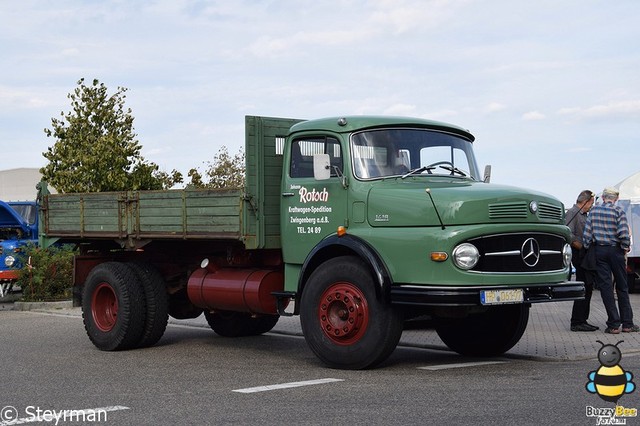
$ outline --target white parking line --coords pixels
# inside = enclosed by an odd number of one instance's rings
[[[506,363],[506,361],[484,361],[480,362],[473,362],[452,364],[448,364],[438,365],[432,366],[418,367],[418,369],[433,371],[448,369],[459,368],[471,367],[487,365],[499,364]]]
[[[233,392],[244,393],[252,393],[268,391],[281,389],[298,387],[305,386],[328,383],[344,381],[344,379],[327,378],[321,379],[305,381],[285,383],[281,384],[270,385],[254,387],[250,388],[239,389],[233,390]]]

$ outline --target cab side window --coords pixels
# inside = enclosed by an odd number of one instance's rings
[[[316,137],[312,138],[304,138],[293,141],[291,147],[290,177],[295,178],[309,178],[314,176],[313,169],[313,154],[328,154],[330,158],[330,162],[332,167],[331,176],[337,176],[335,166],[342,172],[343,168],[342,156],[340,146],[337,139],[329,137]]]

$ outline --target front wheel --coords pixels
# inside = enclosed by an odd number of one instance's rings
[[[436,323],[436,331],[440,338],[449,348],[462,355],[469,356],[494,356],[502,354],[516,345],[524,333],[528,322],[530,305],[513,304],[509,305],[489,307],[484,313],[472,314],[462,318],[439,318]]]
[[[402,333],[403,324],[401,315],[388,304],[376,296],[375,283],[369,270],[364,262],[355,257],[347,256],[328,260],[312,273],[304,289],[301,300],[301,326],[308,345],[318,358],[330,367],[342,369],[361,369],[373,367],[386,359],[396,347]]]

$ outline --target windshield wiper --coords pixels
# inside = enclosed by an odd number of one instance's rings
[[[430,174],[433,174],[431,173],[436,167],[434,166],[423,166],[418,168],[410,170],[410,171],[401,176],[401,179],[404,179],[409,176],[415,174],[421,173],[425,171],[426,171]]]
[[[456,167],[453,167],[441,165],[438,167],[440,167],[451,172],[454,174],[456,173],[461,175],[461,176],[465,177],[467,176],[466,173]]]

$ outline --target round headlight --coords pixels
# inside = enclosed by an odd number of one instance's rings
[[[474,267],[478,262],[480,258],[480,255],[477,248],[473,245],[468,243],[464,243],[459,245],[454,249],[452,254],[453,260],[456,266],[464,270],[468,270]]]
[[[10,267],[12,267],[13,266],[15,262],[15,258],[14,257],[9,255],[5,259],[5,266]]]
[[[570,245],[565,243],[564,247],[563,248],[563,264],[565,268],[569,267],[571,263],[572,255],[572,251]]]

